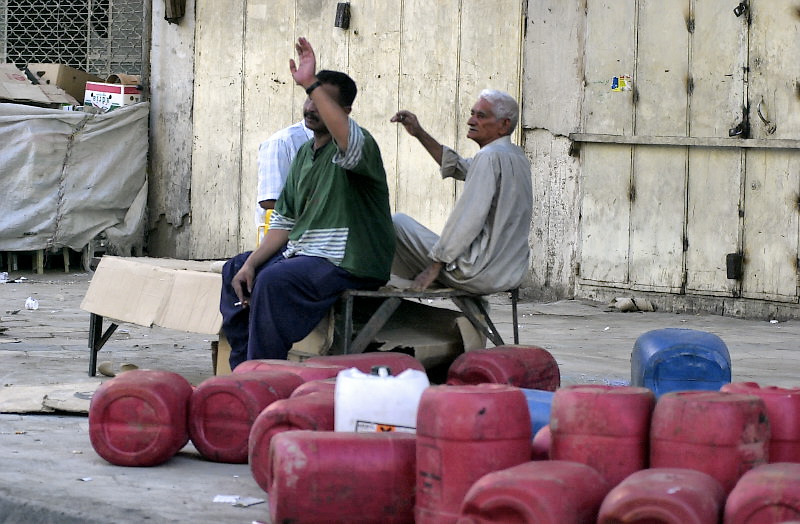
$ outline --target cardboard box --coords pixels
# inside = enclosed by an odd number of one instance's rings
[[[119,84],[92,82],[87,82],[85,87],[84,106],[95,107],[104,111],[109,111],[120,107],[137,103],[141,101],[141,92],[136,86]]]
[[[77,100],[82,102],[85,98],[85,88],[87,82],[102,82],[101,78],[78,69],[73,68],[62,64],[50,63],[29,63],[27,67],[32,74],[39,79],[40,84],[45,85],[54,85],[60,88]]]
[[[20,70],[13,64],[5,63],[7,64],[0,64],[0,100],[5,101],[34,103],[40,105],[49,105],[53,103],[48,96],[41,90],[39,86],[33,84],[29,81],[24,72]]]
[[[120,73],[109,75],[105,80],[106,83],[118,84],[131,85],[137,85],[141,83],[140,79],[140,75],[133,75]]]
[[[125,257],[103,256],[97,268],[81,305],[81,309],[111,319],[146,326],[156,326],[196,333],[215,335],[219,333],[222,322],[219,306],[221,287],[221,274],[197,269],[210,267],[210,263],[186,261],[177,267],[173,259],[129,258]]]
[[[55,85],[34,85],[27,77],[24,72],[20,70],[13,64],[0,64],[0,101],[20,103],[53,108],[57,108],[61,106],[71,106],[80,104],[77,100],[62,89]]]

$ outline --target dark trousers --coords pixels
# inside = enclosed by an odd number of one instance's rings
[[[220,310],[223,318],[222,330],[231,346],[230,364],[231,370],[244,360],[259,359],[286,359],[292,344],[306,337],[324,317],[345,289],[376,289],[384,283],[373,279],[358,278],[323,258],[302,255],[286,258],[279,252],[257,269],[249,307],[234,306],[238,299],[231,284],[233,278],[242,266],[251,252],[246,252],[232,258],[223,266]]]

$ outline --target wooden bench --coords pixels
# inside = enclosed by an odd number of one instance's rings
[[[97,371],[97,355],[116,330],[120,321],[146,326],[157,326],[185,331],[220,336],[217,351],[212,355],[216,373],[225,372],[230,349],[225,338],[220,332],[222,321],[219,309],[221,278],[219,273],[202,270],[210,267],[209,262],[103,256],[80,308],[90,313],[88,344],[89,352],[89,376],[95,376]],[[449,288],[418,291],[383,288],[376,291],[347,290],[341,295],[342,319],[340,350],[346,353],[362,353],[405,299],[449,299],[461,310],[473,326],[496,346],[504,343],[482,301],[483,296]],[[353,322],[354,301],[356,297],[378,298],[381,302],[358,333],[354,333]],[[519,343],[517,313],[518,289],[509,290],[511,296],[514,344]],[[103,323],[107,318],[110,324],[104,329]]]

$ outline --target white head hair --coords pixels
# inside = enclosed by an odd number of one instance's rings
[[[507,93],[503,91],[491,89],[483,89],[479,95],[479,99],[484,99],[490,103],[495,117],[499,119],[509,118],[510,122],[510,128],[509,133],[515,129],[518,123],[519,111],[519,106],[515,99]]]

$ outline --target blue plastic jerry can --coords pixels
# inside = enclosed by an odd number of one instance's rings
[[[552,402],[555,392],[535,389],[520,388],[523,392],[527,401],[530,415],[532,428],[532,435],[535,435],[543,427],[549,424]]]
[[[631,385],[647,387],[652,390],[657,398],[666,392],[688,390],[717,390],[731,381],[731,363],[728,349],[724,342],[715,334],[697,330],[677,328],[664,328],[643,333],[636,341],[631,356]]]

